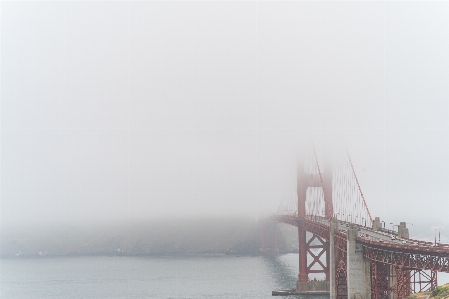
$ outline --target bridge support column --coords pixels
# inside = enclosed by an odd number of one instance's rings
[[[347,277],[348,295],[348,299],[371,299],[371,280],[370,261],[364,259],[362,246],[357,243],[357,226],[352,224],[348,231],[347,246]]]
[[[333,217],[330,224],[329,252],[329,265],[328,263],[329,271],[330,293],[330,299],[336,299],[336,264],[335,257],[334,236],[334,232],[339,230],[338,229],[338,223]]]
[[[307,265],[307,259],[306,236],[306,232],[303,228],[302,224],[298,226],[298,238],[299,260],[299,269],[297,285],[296,287],[297,291],[300,291],[299,288],[300,283],[309,281],[308,280]]]
[[[309,186],[309,180],[307,175],[304,170],[304,163],[303,159],[298,161],[297,176],[297,189],[298,211],[298,219],[303,220],[306,216],[306,200],[307,190]],[[298,279],[296,287],[296,291],[300,291],[300,283],[307,282],[308,280],[307,265],[306,230],[305,232],[304,227],[301,220],[298,226],[298,242],[299,264],[299,268]]]

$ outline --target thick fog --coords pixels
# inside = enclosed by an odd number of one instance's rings
[[[173,217],[244,215],[257,217],[275,212],[283,195],[294,193],[296,186],[296,159],[313,141],[318,151],[328,151],[347,146],[371,213],[387,221],[428,222],[429,226],[448,225],[449,205],[449,2],[382,2],[378,1],[306,2],[125,2],[13,2],[1,1],[1,226],[54,224],[119,223]]]

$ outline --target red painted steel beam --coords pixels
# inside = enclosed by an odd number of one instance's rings
[[[410,252],[402,251],[395,251],[384,248],[378,247],[372,247],[361,244],[364,248],[364,256],[370,260],[392,265],[416,269],[425,270],[429,270],[441,272],[449,272],[449,255],[444,255],[439,256],[428,252],[419,254]]]
[[[308,255],[312,257],[311,263],[307,266],[307,270],[308,274],[313,273],[324,273],[326,276],[326,280],[329,280],[329,264],[328,260],[329,252],[329,242],[328,242],[316,235],[313,235],[307,242],[307,251]],[[324,253],[326,257],[326,264],[325,266],[321,260]],[[315,245],[311,245],[315,240],[321,244]],[[321,249],[318,253],[313,252],[312,249]],[[311,269],[316,266],[320,269]]]
[[[272,220],[284,223],[294,226],[299,227],[300,223],[304,223],[303,227],[306,231],[310,232],[319,237],[325,240],[329,241],[330,235],[329,228],[330,227],[320,222],[315,222],[309,219],[300,220],[296,217],[284,215],[275,215]],[[335,232],[334,239],[335,247],[341,250],[346,251],[347,243],[347,237],[345,233],[339,232]]]

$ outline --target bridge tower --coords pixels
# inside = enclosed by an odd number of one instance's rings
[[[332,201],[332,174],[330,164],[326,164],[326,172],[322,175],[317,159],[316,162],[317,173],[306,172],[305,165],[303,160],[298,160],[297,179],[298,218],[299,222],[298,227],[299,268],[298,279],[296,289],[299,292],[312,290],[317,288],[316,282],[309,282],[309,274],[314,274],[321,273],[325,275],[325,280],[327,283],[326,289],[329,289],[330,271],[330,258],[329,241],[326,240],[315,234],[307,234],[302,221],[309,214],[318,213],[318,211],[306,211],[306,204],[308,188],[322,188],[324,196],[324,214],[316,216],[323,216],[331,220],[333,214]]]
[[[261,221],[260,234],[261,232],[261,240],[260,251],[262,254],[266,254],[270,255],[275,254],[279,254],[278,240],[277,235],[277,227],[276,222],[272,221],[266,221],[268,220],[264,221]]]

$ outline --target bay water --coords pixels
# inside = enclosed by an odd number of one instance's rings
[[[41,298],[271,298],[271,290],[294,288],[298,270],[298,254],[286,254],[273,257],[253,256],[211,255],[146,257],[127,257],[123,256],[103,257],[65,257],[13,258],[0,260],[1,277],[0,288],[0,298],[6,299]]]
[[[30,258],[9,258],[0,260],[0,299],[78,298],[216,298],[272,298],[271,290],[295,288],[298,270],[298,254],[287,254],[277,256],[246,256],[216,255],[137,257],[116,256],[110,257],[52,257]],[[439,285],[449,282],[449,273],[438,273]],[[311,296],[305,299],[328,299],[328,296]]]

